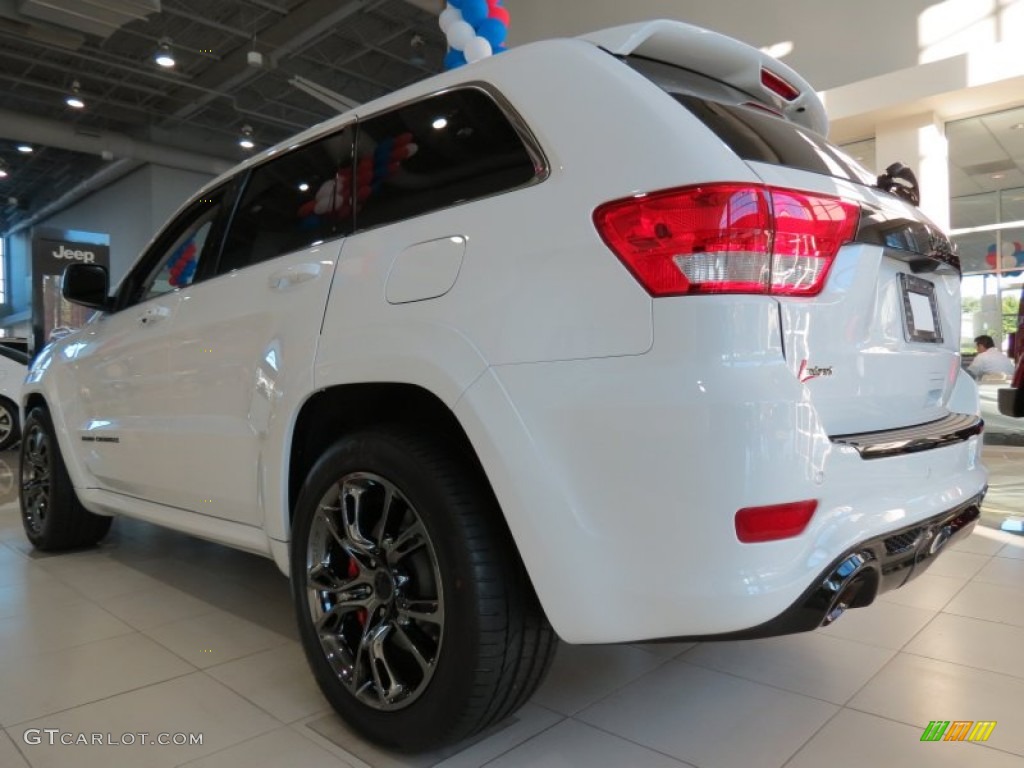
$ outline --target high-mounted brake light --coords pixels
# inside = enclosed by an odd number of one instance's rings
[[[669,190],[620,200],[600,206],[594,213],[595,226],[605,242],[652,296],[734,293],[810,296],[819,294],[839,248],[854,237],[860,216],[859,205],[829,196],[759,185],[720,183]]]
[[[763,87],[779,96],[787,101],[794,101],[800,94],[799,89],[794,86],[783,78],[775,73],[765,68],[761,68],[761,83]]]

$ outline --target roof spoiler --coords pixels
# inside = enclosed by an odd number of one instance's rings
[[[618,56],[638,55],[705,74],[741,90],[783,115],[786,119],[826,136],[828,129],[828,121],[823,104],[811,86],[789,66],[749,45],[721,34],[678,21],[656,20],[611,28],[583,35],[578,38],[594,44]]]

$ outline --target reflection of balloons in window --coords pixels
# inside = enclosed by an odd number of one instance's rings
[[[357,202],[357,207],[378,190],[387,179],[401,169],[402,163],[417,153],[419,147],[412,141],[413,135],[407,132],[396,137],[380,140],[372,154],[361,158],[356,168],[354,184],[352,167],[347,167],[338,171],[333,178],[322,183],[311,200],[306,201],[299,208],[297,214],[301,220],[300,227],[311,229],[317,227],[324,216],[342,220],[349,218],[353,211],[353,196]]]
[[[171,286],[180,287],[188,285],[195,273],[197,264],[196,260],[197,248],[194,239],[195,233],[175,250],[168,262],[169,273],[168,281]]]
[[[1004,275],[1010,277],[1017,277],[1024,273],[1024,246],[1019,242],[1006,241],[1002,245],[1002,253],[998,254],[996,244],[990,244],[987,249],[986,260],[987,265],[993,269],[999,267]]]

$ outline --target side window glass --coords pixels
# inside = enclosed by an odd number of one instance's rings
[[[524,185],[538,176],[539,170],[516,130],[490,96],[477,88],[465,88],[439,94],[404,106],[361,122],[358,139],[355,187],[357,202],[357,228],[363,229],[407,218]]]
[[[140,266],[144,274],[136,294],[138,300],[143,301],[192,284],[195,280],[201,263],[214,259],[223,229],[223,215],[230,197],[225,189],[220,189],[197,201],[184,212],[164,232]]]
[[[351,231],[351,196],[352,128],[346,129],[254,167],[243,191],[241,200],[230,226],[217,272],[221,274],[305,248],[316,242],[347,234]]]

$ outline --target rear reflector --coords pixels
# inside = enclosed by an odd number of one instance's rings
[[[738,539],[744,543],[752,543],[779,540],[797,536],[805,530],[818,505],[816,500],[804,501],[758,507],[743,508],[736,513],[735,526]]]
[[[767,69],[761,68],[761,84],[768,90],[787,101],[792,101],[800,95],[800,91],[794,86],[780,76]]]
[[[859,206],[834,197],[759,185],[724,183],[674,189],[602,204],[594,213],[595,226],[605,242],[652,296],[674,296],[692,294],[744,293],[807,296],[819,294],[839,248],[854,237],[860,216]]]

